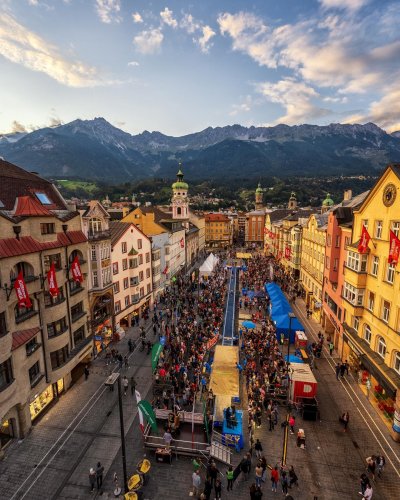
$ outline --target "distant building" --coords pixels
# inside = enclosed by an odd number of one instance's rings
[[[266,211],[263,205],[263,190],[261,187],[260,182],[255,192],[255,210],[251,211],[246,214],[245,243],[254,247],[264,247],[264,237],[265,217]]]
[[[233,237],[232,226],[231,221],[227,215],[220,213],[210,213],[205,215],[205,224],[206,246],[209,248],[223,248],[228,247],[232,245]]]

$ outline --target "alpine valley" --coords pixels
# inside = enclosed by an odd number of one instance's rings
[[[388,163],[400,161],[400,133],[389,134],[372,123],[361,125],[333,124],[326,126],[309,125],[289,126],[283,124],[272,127],[245,127],[238,125],[212,128],[180,137],[171,137],[158,132],[144,132],[137,135],[132,135],[113,126],[102,117],[91,120],[78,120],[52,128],[43,128],[26,134],[22,133],[0,136],[0,156],[9,161],[48,178],[80,178],[113,182],[133,181],[150,177],[173,178],[176,172],[178,160],[183,163],[186,179],[224,179],[245,177],[256,178],[271,176],[280,177],[334,175],[377,175]]]

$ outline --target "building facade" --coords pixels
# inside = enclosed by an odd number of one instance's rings
[[[82,231],[79,211],[71,212],[55,187],[50,182],[0,159],[0,282],[0,406],[1,424],[0,437],[2,446],[13,437],[23,438],[29,430],[33,421],[47,409],[82,374],[85,364],[92,358],[92,338],[88,325],[87,240]]]
[[[233,239],[233,235],[231,222],[228,216],[224,214],[220,213],[211,213],[205,215],[205,224],[206,246],[211,249],[220,249],[231,246]]]

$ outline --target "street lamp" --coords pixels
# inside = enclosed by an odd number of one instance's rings
[[[287,360],[289,364],[290,343],[290,337],[292,324],[292,320],[297,317],[295,315],[293,312],[289,312],[288,314],[289,320],[289,326],[288,341],[288,345]]]

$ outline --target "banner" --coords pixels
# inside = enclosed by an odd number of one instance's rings
[[[289,260],[290,260],[291,256],[291,248],[289,247],[285,247],[285,258]]]
[[[390,243],[389,252],[388,263],[391,264],[397,265],[399,259],[400,251],[400,240],[391,229],[390,232]]]
[[[76,256],[73,261],[71,265],[71,267],[72,277],[75,282],[79,282],[82,283],[83,281],[83,276],[81,270],[79,261],[78,256]]]
[[[206,345],[206,350],[209,350],[218,342],[219,334],[217,334],[209,340],[208,341]]]
[[[148,423],[149,423],[153,431],[153,432],[157,433],[158,429],[157,430],[156,416],[152,407],[150,403],[146,400],[140,400],[138,404],[138,409],[141,410]]]
[[[183,248],[185,247],[185,242],[183,236],[180,241],[180,247]]]
[[[163,271],[162,274],[166,275],[167,274],[169,269],[168,266],[166,266]]]
[[[152,372],[154,372],[157,366],[159,357],[163,348],[163,346],[159,343],[155,343],[152,348],[151,354],[151,358]]]
[[[53,298],[58,296],[59,294],[59,289],[57,284],[56,275],[55,265],[53,261],[50,268],[50,269],[47,274],[47,278],[49,291],[50,294]]]
[[[140,408],[138,408],[139,419],[139,423],[142,433],[144,432],[144,423],[143,414]],[[135,395],[138,406],[141,400],[141,394],[138,392],[140,391],[135,390]]]
[[[24,307],[28,309],[32,307],[32,303],[30,299],[24,279],[22,270],[20,271],[17,278],[14,283],[14,288],[16,292],[18,303],[19,308],[20,308]]]
[[[358,246],[358,252],[362,254],[366,253],[368,249],[369,242],[371,238],[365,226],[363,226],[362,229],[361,237]]]

